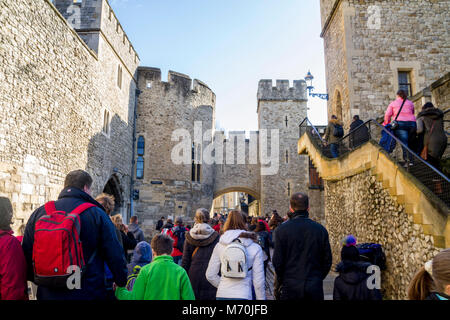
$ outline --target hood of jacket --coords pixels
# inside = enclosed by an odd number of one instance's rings
[[[363,262],[359,262],[347,261],[344,260],[336,266],[336,270],[340,275],[343,281],[349,284],[357,284],[365,280],[369,276],[366,272],[368,267],[370,266],[370,263]]]
[[[199,240],[207,239],[208,238],[215,232],[214,230],[209,224],[205,223],[198,223],[193,226],[193,227],[189,232],[190,236],[194,239]]]
[[[443,111],[437,108],[430,108],[422,111],[418,114],[418,117],[427,117],[431,119],[436,120],[442,118],[443,118],[444,114]]]
[[[193,228],[188,232],[186,234],[186,241],[190,244],[197,247],[207,246],[215,241],[219,235],[212,227],[205,223],[195,224]]]
[[[133,223],[129,225],[128,224],[128,228],[130,232],[134,233],[140,229],[138,225]]]
[[[131,264],[136,265],[144,265],[150,263],[152,260],[152,253],[150,245],[146,242],[144,241],[140,241],[136,246],[133,252],[133,255],[131,260]]]
[[[237,229],[238,230],[229,230],[224,233],[221,237],[219,241],[222,244],[226,246],[227,245],[237,238],[241,238],[240,239],[242,243],[245,247],[251,246],[250,245],[257,242],[257,236],[255,233]]]

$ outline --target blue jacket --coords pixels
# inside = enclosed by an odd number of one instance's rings
[[[90,196],[81,190],[71,187],[63,190],[55,203],[56,209],[67,212],[71,211],[81,204],[87,202],[95,204],[98,208],[94,207],[85,211],[80,215],[81,225],[80,239],[82,242],[84,258],[85,258],[86,264],[97,249],[97,252],[95,257],[82,276],[81,283],[81,289],[61,289],[42,286],[38,286],[37,297],[38,300],[91,300],[106,299],[106,293],[104,263],[106,262],[109,267],[118,286],[125,286],[127,281],[127,268],[126,261],[123,255],[123,250],[117,238],[114,225],[104,211],[102,206]],[[31,214],[26,227],[22,245],[27,263],[27,277],[29,281],[34,281],[32,262],[32,252],[33,248],[35,223],[45,212],[44,205]]]

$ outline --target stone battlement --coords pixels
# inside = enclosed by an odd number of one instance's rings
[[[106,39],[108,43],[114,50],[117,55],[132,74],[139,64],[139,56],[128,38],[110,5],[107,0],[84,0],[80,2],[75,2],[71,0],[53,0],[53,4],[56,8],[67,21],[70,26],[75,30],[91,49],[99,54],[100,33]]]
[[[203,82],[197,79],[192,80],[189,76],[178,72],[172,71],[168,71],[168,82],[161,81],[161,69],[152,67],[139,67],[138,69],[140,88],[149,89],[156,85],[164,85],[168,89],[178,89],[182,90],[185,94],[192,93],[209,93],[213,96],[215,101],[215,95],[213,91]]]
[[[293,80],[293,87],[289,87],[289,80],[276,80],[276,86],[272,86],[272,80],[263,79],[259,81],[257,97],[258,101],[263,100],[286,100],[303,101],[307,101],[306,86],[306,82],[303,80]]]

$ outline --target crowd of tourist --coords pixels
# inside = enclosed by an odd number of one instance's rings
[[[36,296],[38,300],[212,300],[266,300],[267,268],[270,260],[275,271],[274,298],[282,300],[324,300],[323,282],[332,267],[332,256],[327,229],[309,218],[309,199],[305,193],[294,193],[289,200],[290,211],[283,219],[275,210],[271,216],[251,218],[239,210],[234,210],[225,215],[215,214],[211,220],[208,211],[202,207],[196,211],[193,226],[184,226],[181,217],[175,218],[175,223],[162,217],[156,228],[158,232],[148,244],[135,216],[127,227],[117,215],[110,216],[114,211],[114,198],[103,193],[95,199],[91,197],[92,178],[85,171],[75,170],[67,175],[63,189],[56,201],[47,203],[33,212],[26,225],[22,241],[15,237],[11,229],[13,209],[9,199],[0,197],[0,300],[27,300],[29,296],[27,280],[38,286]],[[342,242],[341,261],[334,270],[340,275],[335,279],[333,296],[334,300],[382,300],[380,289],[367,286],[369,263],[363,262],[356,244],[356,238],[350,235]],[[445,249],[435,256],[413,278],[408,293],[410,299],[448,300],[450,293],[450,249]],[[79,273],[73,271],[73,267],[80,267]]]

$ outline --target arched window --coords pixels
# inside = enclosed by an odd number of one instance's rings
[[[145,145],[145,140],[143,136],[139,136],[137,144],[137,152],[138,156],[142,156],[144,155]]]
[[[138,156],[137,161],[136,174],[136,178],[139,179],[143,179],[144,173],[144,158],[142,156]]]
[[[119,64],[118,68],[117,79],[117,85],[121,90],[122,86],[122,68]]]
[[[285,153],[285,157],[286,165],[289,161],[289,154],[287,149]]]

